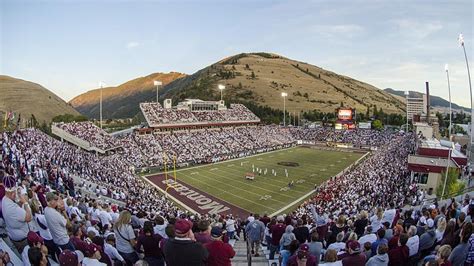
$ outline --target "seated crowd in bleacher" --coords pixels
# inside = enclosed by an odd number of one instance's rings
[[[270,251],[269,258],[273,259],[278,252],[282,265],[413,265],[422,260],[434,265],[469,265],[474,258],[474,238],[471,220],[474,208],[469,199],[440,206],[435,203],[420,210],[401,208],[421,202],[420,193],[407,176],[407,155],[413,148],[414,140],[411,134],[395,134],[383,131],[353,131],[342,133],[329,129],[284,129],[273,126],[237,128],[233,130],[176,133],[157,136],[146,136],[151,142],[138,136],[116,140],[126,144],[124,150],[112,155],[101,156],[78,149],[70,144],[58,141],[35,129],[30,129],[1,134],[0,187],[1,208],[0,233],[3,240],[17,256],[23,259],[25,265],[47,265],[48,261],[62,265],[142,265],[201,265],[229,265],[235,253],[227,243],[231,239],[248,238],[252,243],[254,256],[260,255],[260,243],[266,245]],[[354,142],[359,145],[380,145],[372,156],[342,176],[320,186],[313,198],[288,215],[273,217],[254,215],[247,217],[189,214],[182,211],[155,189],[133,175],[134,162],[148,162],[136,149],[148,145],[154,145],[154,150],[143,149],[144,154],[152,155],[164,150],[173,150],[178,155],[184,154],[184,160],[205,154],[199,158],[216,157],[215,152],[223,149],[245,154],[255,148],[266,149],[268,143],[288,144],[298,139],[322,141],[316,131],[336,142]],[[73,182],[74,177],[97,185],[78,185]],[[119,201],[115,203],[105,200],[104,194]],[[209,142],[219,146],[202,149]],[[9,259],[2,253],[2,263]],[[102,198],[93,199],[100,193]]]
[[[107,150],[115,148],[119,146],[115,139],[103,130],[92,123],[93,122],[86,121],[84,122],[58,123],[55,123],[54,125],[72,135],[78,138],[90,143],[91,146],[99,148],[103,150]]]

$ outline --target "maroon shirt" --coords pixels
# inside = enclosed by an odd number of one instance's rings
[[[318,261],[316,257],[313,255],[309,254],[307,258],[306,265],[307,266],[316,266],[318,265]],[[289,258],[287,266],[298,266],[297,255],[294,255]]]
[[[342,260],[342,265],[345,266],[365,266],[366,262],[366,258],[365,254],[361,253],[357,254],[353,254],[348,256],[343,259]]]
[[[202,244],[206,244],[211,242],[212,240],[210,234],[206,232],[199,232],[194,234],[195,236],[196,241]]]
[[[399,246],[394,249],[388,251],[389,258],[389,266],[392,265],[405,265],[408,263],[409,253],[409,248],[405,245],[403,246]]]
[[[279,223],[274,225],[270,228],[270,232],[272,235],[272,241],[271,239],[272,245],[278,246],[280,242],[280,240],[283,234],[285,233],[286,225],[281,223]]]
[[[231,258],[235,257],[235,252],[230,244],[220,241],[216,240],[211,242],[204,245],[204,247],[208,250],[209,254],[208,260],[207,261],[207,265],[210,266],[231,266]]]

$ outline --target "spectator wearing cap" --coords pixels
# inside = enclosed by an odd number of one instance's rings
[[[273,225],[270,229],[271,238],[270,249],[269,259],[272,260],[274,259],[275,252],[280,249],[280,241],[282,237],[282,236],[285,232],[286,226],[284,223],[284,218],[282,215],[278,215],[280,216],[277,216],[277,224]]]
[[[230,244],[222,242],[223,232],[221,228],[216,226],[211,229],[211,233],[212,241],[203,246],[209,251],[209,256],[207,262],[207,266],[231,266],[231,259],[235,256],[235,252]]]
[[[145,221],[143,229],[143,234],[138,237],[136,248],[137,252],[141,252],[141,247],[143,246],[144,257],[143,259],[148,262],[149,266],[150,265],[164,266],[164,261],[162,251],[158,248],[160,242],[162,238],[160,235],[154,234],[153,225],[152,221]]]
[[[68,249],[74,251],[75,247],[70,240],[67,229],[66,227],[70,225],[67,215],[64,209],[64,205],[62,199],[54,193],[50,192],[46,196],[47,202],[48,200],[48,205],[45,209],[44,213],[47,224],[47,226],[51,233],[54,243],[62,250]]]
[[[176,266],[187,265],[194,266],[205,265],[209,255],[207,249],[203,247],[200,243],[196,242],[194,235],[191,229],[193,225],[191,222],[185,219],[178,219],[175,223],[175,238],[171,238],[167,240],[164,246],[164,252],[166,264],[170,266]]]
[[[195,233],[195,237],[196,241],[202,244],[210,243],[212,241],[211,236],[211,229],[209,221],[204,219],[199,221],[197,226],[199,231]]]
[[[366,266],[387,266],[389,262],[389,257],[387,253],[388,251],[388,246],[385,244],[383,243],[379,245],[377,249],[377,255],[374,256],[370,258],[367,262]]]
[[[317,258],[309,252],[309,246],[306,244],[302,244],[296,254],[296,255],[291,256],[288,261],[288,266],[298,266],[302,265],[311,266],[317,266],[319,262],[319,258]]]
[[[348,244],[348,253],[349,255],[343,258],[342,261],[342,265],[345,266],[364,266],[366,262],[366,258],[364,253],[362,251],[359,242],[355,241],[350,241]]]
[[[32,266],[47,266],[48,264],[47,252],[46,254],[38,247],[33,247],[28,250],[28,257],[29,261]]]
[[[62,266],[81,266],[81,261],[83,260],[80,260],[77,253],[67,249],[61,252],[59,256],[59,265]]]
[[[372,256],[375,256],[377,253],[378,245],[382,244],[382,243],[387,245],[388,247],[388,242],[386,238],[385,240],[385,235],[386,231],[382,228],[380,228],[377,232],[377,239],[376,241],[372,243],[372,253],[371,251]]]
[[[254,254],[257,258],[260,254],[259,253],[259,249],[260,245],[263,240],[265,231],[265,225],[262,221],[261,219],[258,219],[259,215],[255,213],[255,220],[252,220],[254,221],[248,223],[245,228],[245,232],[251,244],[251,250],[253,256]]]
[[[85,257],[82,262],[82,266],[106,266],[107,264],[100,262],[101,256],[100,247],[97,245],[93,243],[91,244],[89,244],[87,250],[85,254]]]
[[[28,255],[28,251],[30,248],[37,247],[44,250],[48,255],[48,251],[46,246],[44,246],[44,240],[36,233],[32,231],[29,231],[27,237],[27,241],[28,245],[24,248],[22,254],[21,254],[24,266],[29,266],[31,265],[29,261]]]
[[[135,264],[139,259],[138,255],[135,251],[134,247],[135,247],[137,242],[135,234],[131,224],[131,214],[128,210],[123,210],[120,214],[118,219],[114,226],[114,231],[116,238],[116,247],[120,254],[125,260],[129,266]]]
[[[10,176],[5,176],[3,181],[5,188],[5,195],[1,201],[3,217],[6,225],[7,234],[17,250],[21,254],[24,248],[27,244],[28,224],[32,219],[32,214],[28,203],[28,199],[26,195],[20,195],[18,204],[16,201],[17,195],[17,191],[16,182],[14,178]]]
[[[422,257],[425,257],[431,251],[432,251],[436,242],[436,234],[434,228],[434,221],[431,219],[427,219],[426,224],[427,230],[420,237],[419,246],[419,250],[421,254]]]
[[[408,235],[404,233],[401,233],[398,240],[398,245],[396,248],[389,250],[388,254],[389,258],[389,265],[393,266],[402,265],[407,265],[409,260],[409,249],[406,244],[408,240]]]
[[[109,233],[106,237],[104,245],[104,251],[109,257],[112,261],[114,265],[126,265],[126,262],[115,247],[115,236],[113,233]]]

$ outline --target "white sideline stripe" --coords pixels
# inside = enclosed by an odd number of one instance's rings
[[[201,213],[194,210],[179,200],[173,196],[166,192],[161,188],[146,178],[140,177],[141,178],[159,190],[161,193],[170,198],[174,201],[179,204],[186,209],[191,212],[195,214],[196,213]]]
[[[313,189],[313,190],[304,195],[291,203],[290,204],[271,214],[270,217],[275,216],[281,213],[290,207],[299,202],[310,196],[312,193],[316,192],[316,189]],[[371,152],[366,152],[363,156],[353,163],[344,169],[335,176],[339,176],[347,169],[357,164]]]

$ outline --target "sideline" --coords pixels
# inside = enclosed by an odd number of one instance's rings
[[[302,201],[307,198],[312,194],[316,192],[316,189],[313,189],[306,194],[304,195],[292,202],[280,209],[270,215],[270,217],[275,216],[282,213],[284,211],[293,206],[299,202]],[[365,155],[364,155],[356,161],[344,169],[335,176],[340,176],[348,169],[353,166],[359,164],[361,160],[368,156],[370,153],[371,152],[366,152]],[[327,181],[326,179],[325,183]]]
[[[146,178],[142,177],[139,177],[153,186],[161,192],[166,198],[170,198],[176,203],[180,205],[189,211],[194,214],[199,213],[201,213],[194,210],[179,200],[172,196],[157,185],[152,182]]]

